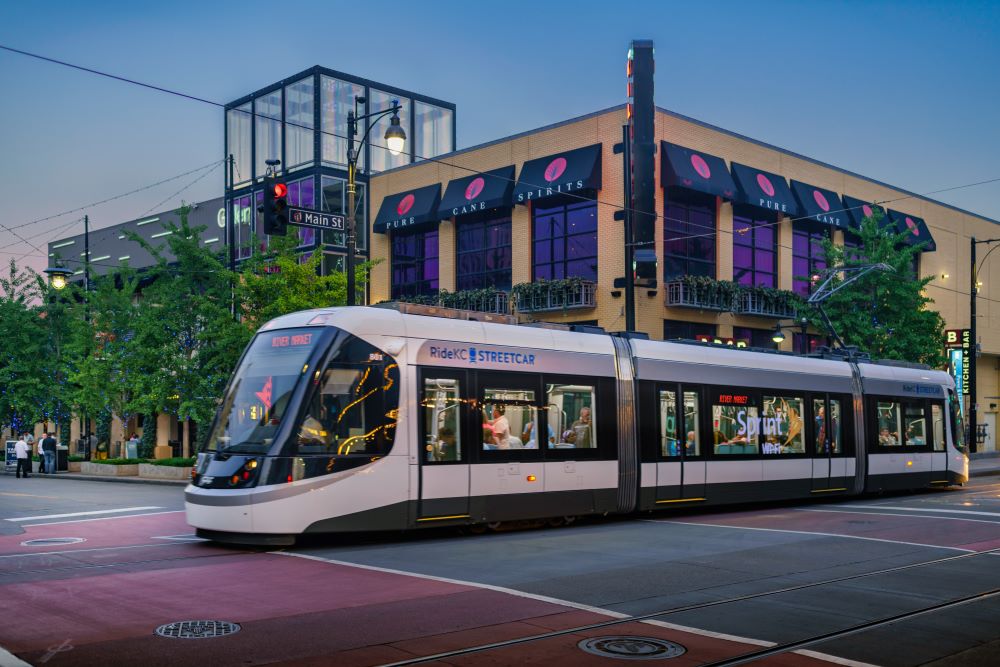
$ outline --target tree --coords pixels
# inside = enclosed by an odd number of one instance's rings
[[[892,272],[874,271],[842,289],[824,302],[823,306],[834,328],[847,345],[852,345],[876,358],[891,359],[925,363],[933,367],[941,367],[945,362],[942,346],[944,321],[940,314],[927,306],[934,302],[925,295],[925,287],[935,279],[932,275],[922,278],[913,274],[914,259],[921,251],[921,246],[905,245],[906,234],[884,224],[881,210],[876,207],[872,217],[865,218],[860,228],[852,230],[861,240],[858,248],[834,245],[830,240],[824,242],[825,262],[831,267],[884,263],[893,268]],[[826,328],[817,312],[811,312],[810,318],[813,325],[822,330]],[[841,281],[835,278],[834,285]]]
[[[45,351],[46,330],[38,305],[45,293],[44,281],[31,269],[19,269],[12,258],[6,275],[0,278],[0,319],[3,323],[5,333],[0,339],[0,423],[16,432],[29,427],[44,418],[47,391],[46,382]]]

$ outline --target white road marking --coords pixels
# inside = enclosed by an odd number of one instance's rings
[[[674,524],[710,527],[785,533],[814,536],[820,536],[871,541],[930,548],[952,550],[970,553],[975,553],[975,550],[921,543],[917,543],[861,536],[832,533],[755,527],[739,526],[669,520],[639,519],[647,522],[667,524]],[[857,513],[866,514],[861,512]]]
[[[20,558],[40,556],[47,556],[111,550],[130,549],[155,547],[180,546],[183,542],[166,542],[168,543],[116,546],[87,548],[81,549],[65,549],[58,551],[34,552],[11,554],[4,554],[0,555],[0,559]]]
[[[185,510],[173,510],[175,511],[149,512],[140,514],[117,516],[83,519],[33,524],[25,524],[20,527],[27,528],[87,522],[100,521],[105,521],[119,519],[129,519],[173,513],[183,513]]]
[[[877,505],[877,509],[883,509],[899,511],[921,512],[938,513],[949,513],[1000,517],[1000,512],[993,512],[966,510],[949,509],[915,508],[895,506]]]
[[[556,598],[528,593],[520,590],[476,582],[368,565],[304,554],[280,551],[269,553],[331,564],[436,581],[498,592],[514,596],[577,609],[617,619],[628,619],[633,615]],[[649,619],[640,622],[701,636],[765,647],[777,646],[775,642],[737,636]],[[813,651],[797,650],[795,653],[849,667],[877,667],[866,663],[858,662]]]
[[[810,512],[843,513],[861,515],[886,516],[893,516],[913,518],[929,518],[937,520],[945,520],[986,523],[996,525],[1000,522],[988,520],[959,517],[933,516],[910,514],[901,514],[897,512],[888,512],[849,510],[822,509],[802,508],[796,508],[796,511]]]
[[[180,535],[157,536],[153,536],[152,539],[168,540],[173,541],[179,541],[198,542],[209,541],[205,538],[201,538],[194,534],[178,534]]]
[[[87,511],[70,513],[31,516],[23,517],[9,518],[4,520],[11,522],[63,518],[79,516],[109,514],[149,510],[162,509],[160,506],[145,506],[141,507],[134,507],[104,510]]]

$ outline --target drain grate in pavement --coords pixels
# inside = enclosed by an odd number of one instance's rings
[[[37,546],[50,546],[71,544],[80,543],[86,541],[85,538],[73,537],[55,537],[51,538],[41,538],[29,540],[21,542],[21,546],[28,546],[32,547]]]
[[[239,624],[230,622],[214,620],[190,620],[170,623],[157,627],[155,631],[157,635],[170,638],[191,639],[213,638],[224,636],[238,632],[242,628]]]
[[[603,657],[631,660],[648,660],[667,659],[677,657],[685,653],[687,648],[674,642],[651,637],[629,636],[607,636],[587,639],[579,642],[578,647],[588,653]]]

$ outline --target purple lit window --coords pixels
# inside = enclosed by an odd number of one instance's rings
[[[234,234],[234,238],[237,250],[237,258],[242,259],[249,257],[252,253],[251,239],[252,235],[254,215],[251,205],[251,195],[246,195],[232,199],[231,203]]]
[[[559,279],[574,277],[597,282],[597,212],[596,203],[591,201],[551,207],[533,207],[534,279]]]
[[[315,208],[314,178],[310,177],[288,183],[288,202],[289,206],[308,208]],[[299,246],[310,246],[315,245],[316,239],[316,229],[305,227],[292,228],[297,230],[299,238]]]
[[[422,295],[436,295],[439,288],[439,260],[438,229],[403,233],[393,233],[391,240],[392,249],[391,258],[392,286],[392,298]]]
[[[752,207],[734,207],[733,229],[734,249],[733,263],[734,281],[745,286],[757,286],[776,287],[777,259],[777,226],[775,217]]]
[[[793,291],[802,296],[808,296],[814,287],[813,275],[821,275],[827,267],[823,250],[823,241],[829,238],[829,232],[827,228],[816,230],[810,223],[800,222],[794,222],[793,227]]]
[[[493,287],[500,290],[509,291],[512,283],[511,270],[512,243],[511,234],[511,217],[509,213],[503,214],[493,213],[490,217],[480,218],[459,218],[457,222],[456,240],[456,256],[457,260],[456,277],[456,290],[466,290]]]
[[[686,275],[716,277],[716,202],[713,196],[671,189],[666,192],[667,199],[664,226],[664,281]]]

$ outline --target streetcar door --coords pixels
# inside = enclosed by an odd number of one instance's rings
[[[657,462],[657,490],[656,499],[658,504],[693,502],[705,500],[706,466],[701,441],[699,393],[695,388],[669,384],[658,387],[658,418],[660,445],[660,456]]]
[[[440,369],[424,369],[421,374],[418,435],[420,478],[417,522],[459,520],[468,517],[470,484],[469,451],[468,383],[465,371],[448,371]]]
[[[943,402],[931,401],[931,440],[933,448],[932,457],[932,467],[931,484],[939,485],[948,483],[948,457],[945,436],[946,432],[945,421],[945,412]]]
[[[839,428],[839,419],[832,419],[831,407],[839,408],[839,401],[828,401],[825,394],[812,398],[812,423],[811,427],[812,453],[812,491],[818,493],[829,492],[834,486],[831,481],[834,476],[833,465],[834,461],[833,454],[834,435],[831,431],[831,427],[835,422]]]

